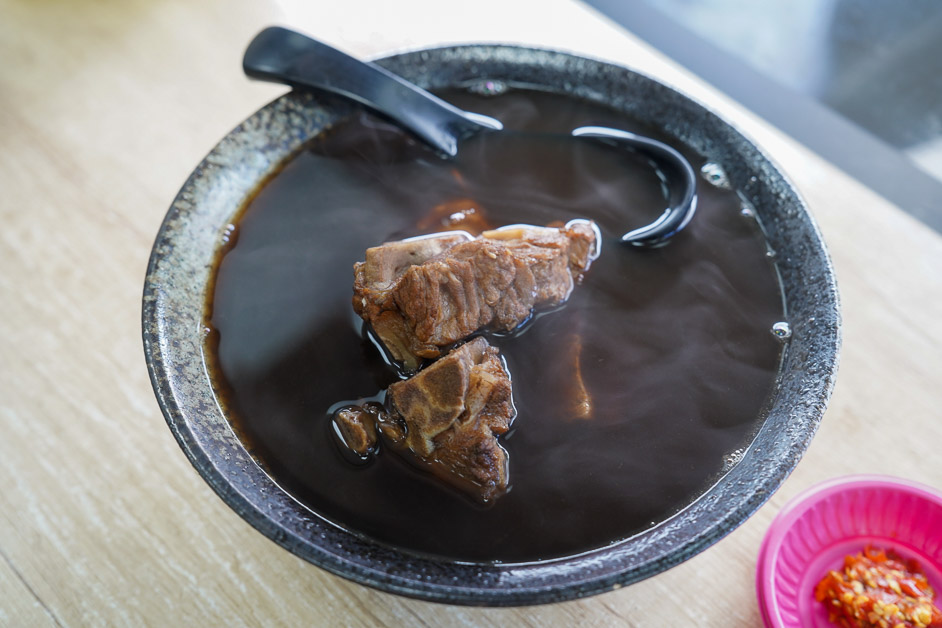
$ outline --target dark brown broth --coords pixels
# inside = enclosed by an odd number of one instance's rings
[[[662,248],[644,251],[616,243],[618,234],[652,221],[663,209],[662,191],[655,173],[641,157],[583,140],[513,133],[486,134],[463,142],[457,160],[444,161],[391,126],[365,114],[337,126],[291,160],[251,201],[237,226],[238,241],[221,256],[207,310],[213,332],[209,363],[223,403],[242,438],[275,481],[316,513],[352,531],[409,550],[465,560],[527,562],[575,553],[622,539],[665,519],[700,495],[724,469],[724,456],[749,442],[777,374],[781,349],[769,328],[784,316],[780,288],[757,223],[741,215],[737,194],[700,183],[698,213],[687,229]],[[512,432],[502,440],[509,453],[512,490],[489,508],[480,508],[388,451],[359,467],[344,460],[329,432],[330,407],[337,403],[374,396],[397,378],[373,345],[363,339],[351,305],[352,267],[371,245],[420,233],[414,225],[435,205],[458,197],[473,197],[495,224],[551,222],[579,217],[596,220],[605,239],[601,255],[563,309],[539,317],[521,334],[491,340],[499,346],[512,376],[518,415]],[[490,99],[454,89],[444,96],[459,106],[500,118],[508,129],[566,133],[577,126],[595,124],[654,134],[626,117],[604,107],[551,94],[516,89]],[[573,332],[582,336],[581,369],[593,402],[592,420],[574,420],[566,410],[573,366],[561,358],[562,344]],[[704,160],[688,152],[697,169]]]

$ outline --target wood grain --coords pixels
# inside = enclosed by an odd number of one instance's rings
[[[508,3],[484,0],[459,16],[446,4],[415,0],[384,4],[269,2],[90,2],[2,0],[0,9],[0,296],[0,625],[412,625],[755,626],[760,622],[753,589],[756,554],[764,531],[788,497],[820,480],[851,472],[884,472],[942,486],[942,419],[942,238],[579,3],[560,0]],[[407,600],[350,584],[292,556],[253,530],[221,502],[191,468],[165,426],[147,379],[140,339],[140,295],[149,249],[168,204],[194,165],[230,128],[284,90],[243,79],[239,55],[255,31],[271,23],[289,24],[359,55],[370,56],[405,48],[462,41],[506,41],[566,49],[631,65],[679,87],[732,119],[779,162],[808,200],[832,252],[844,306],[844,350],[834,400],[808,453],[784,487],[749,521],[711,549],[669,572],[616,592],[575,602],[519,609],[470,609]]]

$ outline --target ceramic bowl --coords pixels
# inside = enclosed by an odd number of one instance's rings
[[[612,64],[551,51],[507,46],[471,45],[412,52],[382,59],[378,64],[426,88],[442,88],[485,79],[530,86],[604,103],[656,128],[724,168],[731,183],[753,203],[777,256],[792,333],[768,409],[752,442],[739,461],[687,508],[651,529],[616,544],[574,556],[528,564],[486,564],[462,563],[413,555],[339,529],[306,508],[279,487],[252,459],[217,404],[202,361],[202,307],[220,234],[258,185],[305,142],[351,111],[351,105],[335,99],[290,92],[252,115],[223,139],[196,168],[174,200],[156,238],[147,273],[143,299],[143,335],[146,358],[158,402],[175,437],[197,470],[230,507],[279,545],[328,571],[382,590],[429,600],[461,604],[506,606],[560,601],[612,590],[659,573],[699,553],[738,526],[768,499],[798,462],[820,422],[833,386],[839,351],[839,306],[833,271],[815,223],[794,187],[760,150],[732,126],[696,102],[649,77]]]

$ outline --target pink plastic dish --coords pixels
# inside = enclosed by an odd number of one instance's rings
[[[825,607],[814,600],[814,587],[829,570],[842,568],[844,555],[860,552],[867,545],[893,550],[903,557],[917,560],[937,593],[942,593],[942,493],[924,485],[887,476],[861,475],[833,479],[813,487],[791,500],[777,516],[770,527],[760,548],[756,582],[758,599],[765,626],[769,628],[832,628]]]

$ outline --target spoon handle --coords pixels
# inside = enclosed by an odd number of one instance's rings
[[[243,71],[252,78],[335,93],[363,104],[390,118],[433,147],[451,157],[457,155],[457,141],[484,129],[501,129],[500,123],[494,119],[463,111],[374,64],[360,61],[325,44],[293,31],[279,27],[269,27],[260,32],[249,45],[243,58]]]

